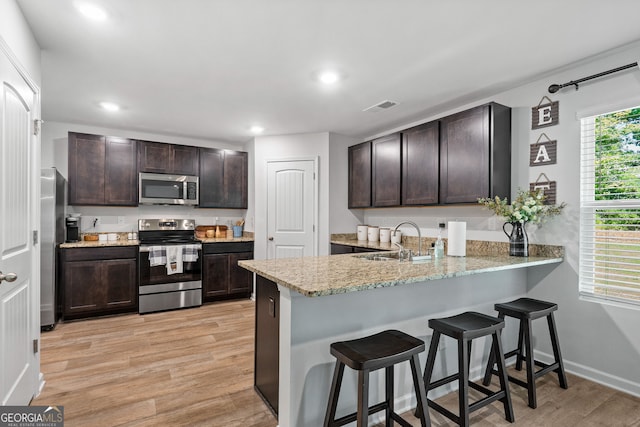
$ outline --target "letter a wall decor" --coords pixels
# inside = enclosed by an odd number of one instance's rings
[[[548,165],[557,163],[557,140],[552,140],[544,133],[542,133],[536,143],[530,145],[530,160],[529,167]],[[541,141],[542,137],[546,138],[546,141]]]

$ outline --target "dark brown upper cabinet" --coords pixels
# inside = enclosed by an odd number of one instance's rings
[[[204,148],[200,148],[200,177],[199,186],[200,190],[199,201],[199,207],[214,208],[227,208],[246,209],[248,205],[248,153],[238,151]]]
[[[199,151],[197,147],[179,145],[148,141],[138,141],[139,172],[162,173],[184,175],[198,175],[199,163]]]
[[[68,132],[68,204],[73,205],[95,205],[134,206],[138,205],[137,182],[137,156],[136,141],[123,138]]]
[[[510,195],[511,158],[511,109],[500,104],[490,103],[440,119],[440,204],[469,203],[476,203],[478,198],[499,196],[505,197]]]
[[[402,132],[402,205],[406,206],[415,205],[430,205],[438,203],[439,189],[439,121],[431,122],[408,129]]]
[[[348,208],[362,208],[371,207],[372,193],[371,195],[372,183],[371,164],[372,160],[371,155],[371,141],[348,147]]]
[[[372,206],[379,207],[400,206],[401,202],[401,184],[402,170],[401,147],[401,133],[397,133],[379,138],[372,141]]]

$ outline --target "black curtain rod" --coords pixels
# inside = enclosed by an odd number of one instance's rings
[[[550,85],[548,89],[549,93],[555,93],[561,89],[568,86],[575,86],[577,91],[579,87],[578,84],[580,83],[610,74],[639,66],[637,61],[633,63],[629,64],[613,69],[596,74],[580,79],[568,82],[569,83],[559,84],[561,85],[555,84]]]

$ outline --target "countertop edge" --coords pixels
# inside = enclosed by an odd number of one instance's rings
[[[527,257],[522,259],[526,261],[515,264],[494,265],[484,268],[456,271],[450,273],[408,277],[405,279],[398,279],[387,281],[373,281],[358,285],[346,287],[333,288],[315,291],[302,288],[288,281],[273,275],[266,271],[251,265],[252,260],[239,261],[238,265],[252,272],[283,286],[299,293],[307,297],[316,297],[334,295],[367,290],[385,287],[391,287],[406,284],[468,276],[478,274],[510,270],[545,265],[558,264],[564,261],[564,257]],[[346,255],[333,255],[357,258],[359,255],[344,254]],[[469,258],[484,259],[491,258],[490,256],[468,257]]]

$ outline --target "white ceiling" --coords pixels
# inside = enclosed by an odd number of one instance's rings
[[[356,137],[371,135],[492,94],[519,85],[567,64],[640,39],[637,0],[448,0],[92,0],[105,8],[110,18],[104,23],[89,22],[77,13],[71,0],[17,0],[42,49],[42,108],[44,121],[57,121],[243,143],[253,138],[247,129],[256,122],[266,127],[265,135],[330,131]],[[324,67],[336,67],[345,77],[339,84],[327,89],[313,78]],[[384,100],[394,100],[400,105],[384,112],[366,113],[362,110]],[[97,106],[100,101],[113,101],[124,106],[120,112],[108,114]]]

